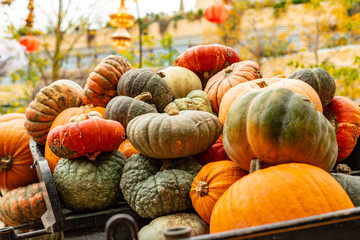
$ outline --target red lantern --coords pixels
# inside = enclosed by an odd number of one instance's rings
[[[21,45],[25,46],[27,52],[32,52],[37,51],[40,45],[40,41],[38,37],[36,36],[30,35],[26,35],[21,37],[20,37],[19,41]]]
[[[228,19],[230,12],[229,14],[229,10],[224,4],[220,3],[216,3],[212,5],[205,9],[204,16],[205,19],[211,22],[216,23],[223,23]]]

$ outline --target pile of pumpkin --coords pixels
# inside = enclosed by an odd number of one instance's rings
[[[39,218],[45,210],[40,185],[32,167],[32,157],[28,146],[31,137],[38,145],[45,145],[45,156],[52,172],[58,192],[65,207],[75,211],[96,211],[112,207],[121,200],[125,200],[141,217],[155,219],[150,225],[143,228],[139,233],[142,239],[151,236],[149,229],[157,234],[171,225],[191,225],[193,235],[219,232],[298,218],[350,208],[359,204],[356,194],[360,193],[357,189],[343,188],[353,176],[341,174],[329,174],[337,162],[345,160],[354,149],[359,135],[360,112],[358,106],[346,97],[335,96],[335,80],[323,69],[301,69],[286,77],[282,76],[263,78],[258,64],[250,60],[241,61],[239,55],[230,47],[214,44],[194,46],[188,49],[175,60],[174,65],[155,73],[145,69],[134,68],[121,56],[110,55],[102,60],[91,72],[84,88],[69,80],[59,80],[41,89],[27,108],[25,114],[11,114],[0,116],[0,145],[1,153],[0,188],[11,190],[0,199],[0,219],[10,226]]]

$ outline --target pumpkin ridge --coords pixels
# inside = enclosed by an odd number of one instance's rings
[[[148,142],[150,146],[149,150],[151,150],[153,154],[157,153],[154,151],[154,146],[157,146],[159,143],[157,140],[156,143],[152,143],[151,140],[151,134],[152,136],[151,131],[152,129],[149,127],[151,123],[151,122],[155,121],[153,120],[158,118],[154,118],[152,119],[146,123],[147,125],[146,124],[147,134],[147,141],[145,142]],[[162,121],[164,120],[163,118]]]
[[[157,182],[157,178],[155,176],[154,178],[155,186],[157,194],[160,200],[160,202],[163,202],[160,194],[158,190],[158,186],[159,186]],[[165,213],[165,210],[163,204],[160,204],[161,208],[161,212]]]
[[[180,192],[181,194],[181,192],[179,188],[179,183],[177,175],[173,170],[173,169],[168,170],[175,176],[176,184],[176,189],[178,190],[177,194],[177,198],[174,197],[174,199],[177,199],[181,198]],[[173,210],[176,206],[175,205],[175,201],[171,201],[173,205]],[[177,193],[175,192],[174,192],[175,194]]]
[[[35,114],[41,113],[43,115],[47,116],[47,115],[51,116],[55,116],[56,117],[61,110],[59,108],[59,110],[51,108],[50,106],[42,102],[38,101],[32,101],[29,105],[28,107],[33,111],[35,111]],[[44,94],[45,96],[49,98],[49,97]],[[27,115],[29,118],[29,113]],[[52,101],[54,102],[55,101],[51,100]]]
[[[90,74],[92,75],[93,74],[95,75],[96,73],[96,76],[92,76],[87,79],[87,83],[86,84],[88,85],[88,89],[97,94],[106,96],[104,95],[108,92],[103,90],[109,90],[108,86],[106,86],[106,84],[103,85],[99,83],[105,82],[107,80],[104,76],[99,73],[94,72]],[[95,79],[96,81],[93,80]],[[104,91],[101,91],[102,90]]]
[[[200,147],[199,146],[200,141],[199,140],[199,136],[200,138],[199,134],[200,134],[197,130],[197,134],[195,142],[196,142],[196,148]],[[182,114],[182,116],[183,116],[194,122],[196,125],[198,122],[200,122],[195,119],[193,119],[185,114]]]
[[[64,86],[64,89],[61,89],[61,87],[59,85],[55,84],[51,87],[57,91],[55,92],[59,92],[67,96],[65,98],[62,94],[59,99],[56,99],[59,101],[54,101],[57,100],[52,98],[57,95],[50,94],[52,93],[50,91],[48,94],[46,90],[50,90],[50,88],[46,88],[43,92],[48,98],[55,102],[59,109],[59,113],[64,110],[69,106],[69,102],[72,103],[78,102],[79,101],[76,101],[80,99],[80,103],[81,103],[81,99],[80,96],[81,94],[78,95],[73,94],[72,89],[70,88],[74,88],[66,84],[61,84],[61,86]],[[67,98],[69,98],[70,96],[71,99],[68,103]],[[61,102],[64,106],[59,105]],[[76,96],[80,97],[77,99]]]

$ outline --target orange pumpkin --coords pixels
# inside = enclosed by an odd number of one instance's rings
[[[0,117],[0,123],[15,119],[25,119],[25,115],[21,113],[10,113],[2,115]]]
[[[230,13],[230,12],[223,3],[214,3],[205,9],[204,14],[204,18],[209,21],[213,23],[218,23],[218,24],[226,22],[229,17]]]
[[[128,158],[134,154],[139,153],[139,151],[135,149],[128,138],[126,138],[120,145],[118,149],[118,151],[119,151],[127,158]]]
[[[294,92],[308,97],[315,106],[318,111],[322,113],[323,110],[320,99],[318,95],[314,89],[308,84],[300,80],[293,79],[279,78],[263,78],[265,79],[260,79],[242,83],[237,85],[226,92],[222,99],[219,110],[219,114],[218,116],[223,125],[224,124],[227,114],[232,104],[235,100],[249,92],[256,90],[266,90],[274,88],[284,87]]]
[[[355,207],[344,190],[341,186],[329,173],[317,167],[305,164],[297,163],[290,163],[275,166],[253,172],[242,178],[229,187],[225,193],[220,198],[215,205],[211,216],[210,225],[210,233],[214,233],[272,223],[294,219],[351,208]]]
[[[40,45],[40,41],[38,37],[33,35],[24,35],[26,36],[21,36],[19,39],[19,43],[22,45],[26,47],[26,51],[29,52],[34,52],[38,50]]]
[[[193,207],[203,220],[210,224],[210,219],[212,211],[214,206],[217,201],[226,190],[235,182],[249,173],[239,167],[232,161],[224,160],[210,163],[205,165],[196,176],[193,181],[190,192],[189,192]]]
[[[0,188],[11,189],[24,186],[38,181],[36,171],[30,167],[33,163],[33,159],[30,150],[29,143],[31,136],[27,134],[24,124],[25,118],[17,119],[10,120],[0,123]]]

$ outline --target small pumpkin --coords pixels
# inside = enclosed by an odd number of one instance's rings
[[[192,182],[195,176],[201,168],[201,165],[191,158],[181,158],[162,161],[138,153],[131,156],[127,161],[124,168],[120,183],[121,190],[126,201],[134,211],[144,218],[154,218],[179,212],[192,210],[192,206],[189,194]]]
[[[180,112],[175,109],[173,112],[165,113],[148,113],[137,117],[130,121],[127,127],[127,135],[130,141],[139,152],[147,156],[160,159],[175,158],[194,155],[203,152],[211,146],[217,140],[220,135],[222,130],[222,126],[219,119],[214,115],[210,113],[202,111],[186,110]]]
[[[325,117],[331,122],[335,130],[337,140],[338,148],[338,156],[337,161],[342,161],[348,157],[349,157],[355,146],[359,137],[360,133],[360,109],[353,101],[346,97],[342,96],[335,96],[327,106],[324,112]]]
[[[335,131],[323,114],[317,111],[314,104],[305,96],[297,94],[286,88],[275,88],[264,91],[253,91],[237,99],[230,108],[225,121],[223,133],[223,142],[225,150],[229,157],[245,170],[249,171],[251,159],[257,158],[269,165],[275,165],[283,163],[296,162],[311,164],[330,172],[336,163],[337,155],[337,147]]]
[[[33,158],[30,149],[29,144],[31,137],[27,132],[24,126],[25,118],[15,119],[17,118],[0,123],[0,188],[9,189],[14,189],[20,187],[27,186],[27,185],[38,181],[37,175],[35,169],[31,168],[33,164]],[[5,115],[0,117],[0,119],[9,118]]]
[[[95,106],[105,107],[110,100],[117,95],[116,89],[120,78],[123,74],[132,68],[126,59],[118,55],[109,55],[100,61],[100,62],[93,70],[88,77],[83,91],[81,97],[84,104],[92,104]]]
[[[134,154],[139,153],[139,151],[135,149],[127,137],[120,145],[118,149],[118,151],[119,151],[124,154],[125,157],[128,158]]]
[[[19,38],[19,43],[24,46],[25,46],[27,52],[34,52],[38,50],[40,46],[40,40],[38,36],[30,35],[24,35]]]
[[[325,70],[321,68],[315,68],[313,69],[307,68],[303,69],[301,69],[294,72],[288,76],[287,77],[287,78],[294,79],[298,79],[303,81],[309,84],[318,94],[320,98],[323,108],[325,108],[331,101],[335,94],[336,90],[336,86],[335,81],[331,75]]]
[[[105,152],[117,150],[120,144],[123,140],[125,136],[125,131],[122,125],[116,121],[103,119],[100,113],[94,111],[76,116],[70,119],[68,124],[55,127],[49,132],[47,140],[49,147],[54,154],[60,157],[70,159],[76,158],[97,152]]]
[[[107,104],[105,112],[105,118],[112,120],[117,121],[122,124],[125,129],[130,121],[134,118],[140,115],[147,113],[158,113],[155,107],[145,102],[147,100],[153,98],[149,92],[145,92],[140,94],[134,98],[126,96],[119,96],[115,97]]]
[[[192,90],[186,97],[182,98],[176,99],[172,102],[168,104],[164,110],[164,112],[168,112],[175,108],[179,111],[184,110],[192,110],[203,111],[213,113],[211,105],[210,100],[207,93],[201,90]]]
[[[226,231],[234,229],[239,229],[305,217],[346,209],[353,208],[354,206],[349,197],[339,183],[327,172],[317,167],[301,163],[289,163],[270,167],[256,171],[245,176],[231,185],[215,204],[211,217],[210,224],[210,233],[214,233]]]
[[[358,176],[340,173],[330,173],[335,179],[343,188],[346,192],[350,198],[354,205],[356,207],[360,206],[360,177]]]
[[[223,161],[212,162],[203,166],[199,172],[194,179],[189,193],[193,206],[196,211],[205,222],[210,223],[211,214],[214,206],[217,201],[224,192],[235,182],[249,173],[238,167],[234,162],[226,160],[221,160]]]
[[[40,219],[47,209],[45,203],[43,192],[43,182],[30,184],[24,187],[19,187],[10,191],[9,191],[0,198],[0,221],[9,226],[14,226],[36,221]]]
[[[193,72],[186,68],[177,66],[171,66],[159,71],[157,74],[165,80],[170,87],[172,91],[174,94],[174,98],[182,98],[187,96],[191,91],[196,90],[202,90],[202,84],[200,78]]]
[[[57,191],[66,208],[76,211],[99,211],[111,207],[119,201],[123,199],[123,197],[119,187],[120,180],[126,159],[123,154],[117,151],[111,151],[109,152],[103,152],[97,155],[94,161],[90,160],[86,157],[83,157],[71,160],[63,158],[59,161],[54,171],[53,175]]]
[[[226,68],[222,70],[210,78],[206,85],[204,90],[208,95],[210,99],[212,108],[214,112],[218,113],[220,104],[223,97],[226,92],[233,87],[240,83],[251,81],[257,79],[262,78],[262,74],[259,66],[257,63],[250,60],[238,62],[232,64]]]
[[[162,240],[166,240],[166,239],[163,233],[166,230],[170,228],[182,227],[186,226],[191,228],[190,236],[196,236],[210,233],[209,232],[209,225],[200,218],[197,214],[191,213],[176,213],[156,218],[149,223],[149,224],[142,227],[138,233],[139,240],[155,240],[153,239]]]
[[[131,69],[121,76],[117,86],[117,92],[119,96],[124,96],[135,97],[144,92],[149,92],[153,98],[146,100],[149,104],[154,104],[158,112],[162,112],[166,106],[168,104],[173,101],[174,95],[171,89],[164,79],[158,75],[148,70],[144,69]]]
[[[186,68],[198,75],[202,82],[203,89],[205,87],[208,80],[214,75],[218,72],[236,62],[240,62],[240,57],[238,53],[232,48],[224,45],[216,44],[208,44],[204,45],[200,45],[194,46],[185,50],[182,54],[177,57],[173,63],[174,66],[178,66]]]
[[[230,15],[230,11],[223,3],[217,2],[216,2],[205,9],[204,14],[204,18],[210,22],[219,24],[222,23],[226,22]]]

